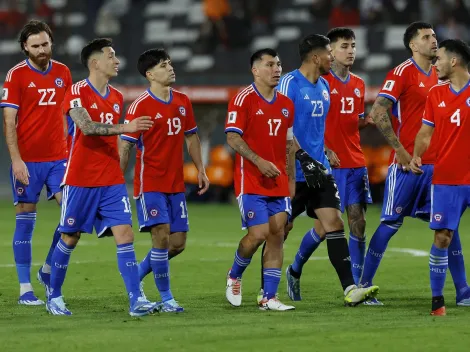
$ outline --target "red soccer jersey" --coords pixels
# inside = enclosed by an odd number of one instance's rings
[[[470,82],[459,92],[455,92],[449,83],[445,83],[437,85],[430,90],[427,100],[422,122],[425,124],[435,127],[433,139],[439,147],[435,164],[432,182],[433,184],[454,185],[470,185],[470,149],[468,144],[470,133]]]
[[[128,108],[125,123],[141,116],[150,116],[154,118],[154,125],[148,131],[122,135],[121,138],[137,144],[137,150],[134,181],[134,197],[137,198],[145,192],[179,193],[185,191],[183,168],[183,155],[184,135],[198,132],[190,99],[184,94],[174,90],[170,90],[170,98],[168,102],[162,101],[154,95],[148,89],[136,99]]]
[[[71,73],[66,65],[54,60],[50,61],[48,69],[44,72],[36,70],[27,59],[12,68],[6,75],[0,107],[11,107],[17,109],[17,134],[19,151],[24,162],[43,162],[60,160],[66,158],[66,145],[64,129],[64,118],[61,108],[65,93],[72,83]]]
[[[82,187],[101,187],[125,183],[120,166],[120,159],[118,151],[117,136],[85,136],[75,123],[71,149],[63,182],[63,184]],[[63,104],[64,113],[68,115],[71,109],[81,107],[85,108],[93,121],[108,124],[118,124],[123,104],[123,94],[109,84],[107,94],[103,96],[92,86],[87,78],[72,85],[71,89],[67,91]]]
[[[232,132],[239,133],[252,151],[262,158],[275,164],[281,173],[277,178],[264,177],[255,165],[238,154],[236,156],[234,184],[237,196],[244,194],[252,194],[277,197],[289,196],[288,181],[286,170],[286,141],[288,129],[292,128],[294,119],[294,106],[291,100],[277,91],[272,101],[268,102],[258,93],[254,83],[243,90],[229,102],[225,133]]]
[[[426,99],[429,89],[438,83],[438,78],[434,65],[428,74],[419,68],[413,59],[409,59],[390,71],[387,76],[379,95],[387,98],[391,100],[395,103],[392,109],[392,114],[397,118],[392,120],[394,130],[403,146],[411,155],[413,154],[415,138],[421,126],[421,119],[425,107]],[[422,158],[423,164],[432,164],[435,162],[437,147],[432,141],[429,148]],[[391,152],[390,163],[395,163],[395,153]]]
[[[357,76],[351,73],[344,82],[331,71],[325,78],[329,82],[331,105],[326,119],[325,140],[326,146],[334,151],[337,155],[340,161],[340,168],[357,168],[365,166],[365,159],[361,147],[358,125],[359,119],[364,119],[364,103],[365,85],[363,80]]]

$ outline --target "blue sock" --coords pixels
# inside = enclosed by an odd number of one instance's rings
[[[429,262],[430,272],[430,278],[432,294],[432,297],[436,297],[443,296],[443,291],[446,277],[446,273],[448,265],[448,249],[439,249],[433,244],[431,249]]]
[[[51,261],[53,253],[61,237],[61,234],[59,230],[59,226],[58,226],[55,231],[53,237],[53,239],[51,244],[50,249],[46,258],[45,262],[47,265],[51,266]]]
[[[294,260],[292,264],[292,270],[299,274],[302,274],[302,269],[304,265],[308,260],[313,253],[318,247],[322,241],[318,234],[317,234],[313,228],[305,234],[302,240],[299,248]]]
[[[60,239],[52,255],[51,262],[52,263],[51,268],[50,286],[51,290],[49,298],[56,298],[62,295],[61,289],[64,282],[70,258],[71,254],[75,247],[76,246],[69,246],[61,239]]]
[[[234,279],[239,278],[241,278],[243,273],[248,265],[250,264],[252,258],[244,258],[239,255],[237,250],[234,261],[230,273],[230,277]]]
[[[363,285],[368,286],[372,285],[372,281],[380,264],[382,258],[384,254],[387,247],[389,241],[392,237],[398,230],[402,223],[388,223],[382,222],[377,229],[373,235],[369,244],[369,247],[365,258],[362,276],[360,282]]]
[[[157,288],[161,296],[163,302],[173,299],[173,296],[170,289],[169,261],[168,258],[168,249],[164,249],[152,248],[148,256],[150,256],[150,262],[154,277]]]
[[[139,264],[138,271],[139,269],[139,278],[141,282],[151,271],[152,273],[152,269],[150,261],[150,257],[151,251],[149,251],[149,252],[145,257]]]
[[[365,257],[366,241],[366,237],[361,238],[357,237],[350,233],[349,242],[349,249],[351,260],[351,267],[354,280],[355,284],[359,284],[362,273]]]
[[[448,267],[451,273],[454,283],[455,288],[458,296],[461,291],[465,291],[468,286],[467,281],[463,254],[460,240],[460,236],[458,230],[454,231],[452,240],[448,248]]]
[[[279,268],[266,268],[263,270],[264,290],[264,297],[268,299],[268,300],[274,297],[277,292],[281,277],[281,269]]]
[[[135,254],[133,243],[130,243],[117,245],[117,256],[118,268],[122,277],[123,278],[131,305],[131,307],[140,295],[140,283],[139,279],[138,266]]]
[[[16,226],[13,238],[13,251],[19,282],[20,284],[29,283],[31,282],[30,277],[30,273],[32,257],[32,243],[31,245],[33,231],[35,226],[36,218],[36,212],[24,212],[16,215]]]

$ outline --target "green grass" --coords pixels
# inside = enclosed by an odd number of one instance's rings
[[[470,308],[455,307],[455,292],[449,275],[446,290],[448,316],[439,318],[430,317],[430,300],[428,256],[413,256],[392,249],[407,248],[428,252],[434,236],[425,223],[407,218],[402,229],[390,243],[390,249],[382,263],[375,281],[381,288],[380,298],[386,305],[382,307],[365,307],[347,308],[342,306],[342,291],[335,273],[327,258],[326,246],[322,245],[315,253],[313,260],[306,264],[302,278],[303,301],[295,303],[296,311],[283,313],[258,311],[255,301],[259,285],[259,253],[254,257],[253,262],[244,274],[243,305],[239,308],[232,308],[225,300],[225,277],[241,235],[239,215],[237,206],[207,205],[189,205],[190,230],[186,252],[171,261],[172,291],[187,311],[179,315],[162,314],[138,319],[129,317],[127,313],[127,300],[117,267],[114,241],[110,238],[98,240],[94,235],[84,235],[72,257],[63,291],[73,316],[59,317],[47,315],[44,307],[21,307],[17,305],[18,287],[10,241],[14,230],[14,209],[9,202],[3,201],[0,205],[0,225],[2,236],[0,240],[0,351],[88,351],[207,351],[426,351],[439,348],[444,351],[468,351],[470,340],[469,318]],[[33,276],[47,254],[52,233],[58,221],[59,209],[52,203],[40,202],[33,244]],[[286,267],[293,258],[304,232],[311,226],[311,220],[302,216],[296,222],[296,227],[286,243],[285,254]],[[143,258],[151,244],[147,234],[136,234],[136,249],[138,258]],[[371,207],[368,214],[367,234],[370,238],[378,223],[379,208]],[[465,216],[462,221],[461,230],[465,250],[470,249],[470,243],[466,236],[470,230],[470,216]],[[148,296],[156,298],[156,290],[152,278],[148,276],[145,287]],[[280,288],[281,299],[287,302],[284,276]],[[34,279],[33,285],[40,297],[44,298],[44,292]]]

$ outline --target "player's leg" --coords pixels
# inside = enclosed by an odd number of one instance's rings
[[[36,204],[39,200],[40,193],[44,184],[44,181],[39,163],[26,163],[30,177],[29,178],[29,185],[26,186],[15,179],[11,170],[10,172],[13,196],[16,213],[16,224],[12,244],[14,257],[20,288],[20,296],[17,303],[24,305],[40,305],[45,303],[36,297],[33,290],[30,277],[32,257],[32,236],[36,221]]]
[[[248,228],[248,233],[243,237],[238,246],[232,266],[227,275],[226,296],[227,300],[234,306],[240,306],[242,301],[242,287],[241,285],[243,273],[251,261],[252,257],[260,245],[265,241],[269,234],[269,218],[267,204],[267,197],[250,194],[240,195],[238,199],[242,220],[242,229]]]
[[[266,240],[266,251],[263,256],[264,262],[264,269],[263,273],[264,279],[264,295],[262,300],[259,304],[261,310],[270,310],[283,311],[295,309],[294,307],[283,304],[276,296],[281,276],[281,271],[283,260],[283,249],[285,230],[285,225],[287,221],[288,215],[291,211],[290,201],[290,197],[277,197],[268,199],[269,229],[269,234]]]
[[[182,253],[185,249],[187,237],[187,232],[171,232],[170,235],[170,239],[168,256],[169,260],[170,260],[175,257]]]
[[[150,314],[154,312],[157,306],[156,302],[149,302],[146,298],[141,296],[138,264],[136,258],[134,247],[134,235],[131,227],[132,223],[131,207],[125,184],[110,186],[100,188],[101,195],[100,197],[98,211],[100,217],[95,220],[95,229],[99,237],[107,234],[110,228],[115,240],[117,248],[117,258],[118,268],[126,288],[130,303],[129,315],[133,316],[142,316]]]
[[[448,250],[448,262],[449,270],[451,274],[454,284],[456,291],[456,304],[459,306],[470,306],[470,289],[467,282],[464,258],[460,238],[459,229],[456,229],[453,234]]]

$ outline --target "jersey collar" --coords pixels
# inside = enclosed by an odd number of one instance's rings
[[[40,73],[38,74],[44,75],[48,74],[52,68],[52,60],[49,61],[49,65],[46,71],[41,71],[37,69],[30,63],[29,59],[26,59],[26,62],[29,68],[35,72]]]
[[[411,61],[419,71],[423,73],[424,75],[429,76],[432,72],[432,64],[431,67],[428,73],[427,73],[422,69],[421,68],[415,61],[413,58],[410,58]]]
[[[470,79],[465,86],[459,91],[458,92],[454,90],[450,82],[449,81],[449,86],[452,93],[456,95],[459,95],[464,91],[470,86]]]
[[[253,83],[252,82],[252,86],[254,90],[257,94],[260,97],[266,102],[269,104],[273,104],[276,100],[277,94],[277,90],[275,90],[273,99],[270,101],[269,101],[262,96],[257,89],[255,84]]]
[[[330,72],[334,78],[335,78],[339,81],[344,84],[347,84],[349,82],[350,78],[350,73],[348,73],[348,75],[344,81],[338,76],[336,75],[332,69],[331,68]]]
[[[87,77],[86,81],[87,83],[91,88],[94,92],[102,98],[106,100],[110,93],[109,85],[107,85],[106,90],[106,94],[103,96],[91,83]]]
[[[150,88],[148,88],[147,91],[150,96],[155,100],[164,104],[169,104],[171,103],[173,98],[173,93],[171,88],[170,90],[170,96],[168,101],[165,101],[161,99],[156,96],[151,92]]]

